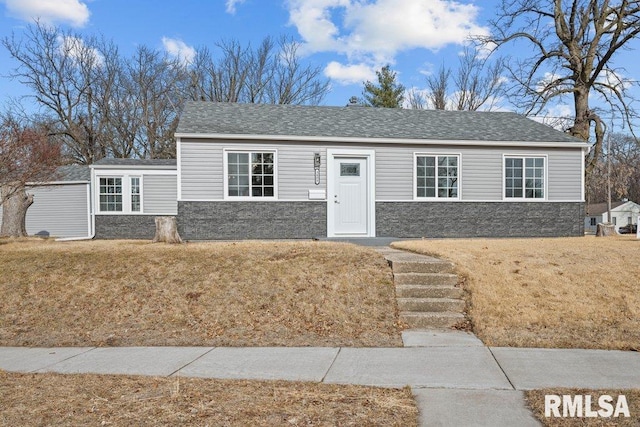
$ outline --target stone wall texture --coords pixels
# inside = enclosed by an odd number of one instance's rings
[[[99,239],[147,239],[152,240],[155,235],[155,215],[95,215],[95,237]]]
[[[543,237],[584,236],[584,203],[573,202],[376,202],[376,236],[381,237],[416,238],[477,237]],[[326,201],[282,202],[255,202],[225,201],[221,202],[178,202],[178,229],[182,238],[188,240],[282,239],[307,239],[327,236]],[[96,238],[109,239],[153,239],[155,232],[154,215],[95,215]]]
[[[584,235],[584,222],[585,208],[584,203],[578,202],[428,202],[421,203],[398,202],[377,202],[376,207],[376,236],[381,237],[424,237],[428,238],[457,237],[543,237],[580,236]]]
[[[281,202],[257,202],[226,201],[222,202],[178,202],[178,229],[182,238],[188,240],[262,239],[306,239],[326,236],[327,219],[325,201]]]

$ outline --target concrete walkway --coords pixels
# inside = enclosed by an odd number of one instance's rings
[[[411,386],[421,409],[421,425],[539,425],[524,405],[523,390],[551,387],[611,388],[640,388],[640,353],[617,351],[507,348],[486,347],[472,334],[455,331],[417,331],[403,334],[404,348],[269,347],[265,348],[179,347],[53,348],[0,347],[0,369],[15,372],[91,373],[164,376],[179,376],[231,379],[287,380],[394,387]]]

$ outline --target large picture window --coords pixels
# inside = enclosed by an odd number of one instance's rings
[[[505,198],[544,199],[545,195],[545,157],[505,157]]]
[[[101,212],[122,212],[122,178],[114,177],[101,177],[99,181],[99,187],[100,209]]]
[[[459,155],[421,155],[416,155],[416,198],[459,198]]]
[[[275,197],[275,152],[227,152],[227,189],[229,197]]]

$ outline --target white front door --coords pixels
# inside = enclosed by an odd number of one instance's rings
[[[329,194],[329,204],[333,210],[333,231],[335,235],[364,236],[369,235],[369,213],[368,162],[368,158],[346,157],[334,157],[333,178],[333,192]]]

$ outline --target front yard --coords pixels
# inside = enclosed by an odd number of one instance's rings
[[[59,242],[34,240],[10,242],[0,240],[0,296],[0,346],[333,346],[402,346],[392,278],[385,260],[373,250],[346,244],[319,242],[272,242],[194,243],[173,246],[130,241],[107,241]]]
[[[486,345],[495,346],[640,350],[640,241],[631,236],[604,238],[588,237],[574,238],[520,239],[457,239],[412,241],[393,243],[394,247],[436,256],[454,261],[464,281],[473,330]]]

